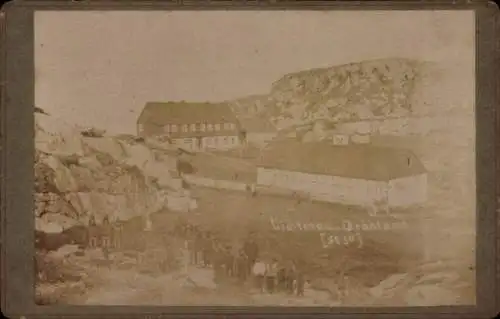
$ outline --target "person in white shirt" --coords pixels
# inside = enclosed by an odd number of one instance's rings
[[[253,275],[254,275],[257,288],[262,292],[263,292],[264,288],[264,280],[266,273],[266,265],[263,261],[259,260],[257,260],[254,264],[252,270]]]

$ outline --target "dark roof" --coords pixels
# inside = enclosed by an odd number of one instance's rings
[[[316,174],[321,174],[360,179],[384,181],[421,174],[427,172],[424,166],[414,153],[408,150],[384,147],[378,147],[367,144],[337,145],[321,142],[302,143],[290,140],[286,140],[270,144],[263,152],[258,167],[272,168]]]
[[[136,123],[143,124],[150,124],[162,126],[166,124],[180,124],[203,123],[219,123],[228,122],[237,123],[237,119],[230,107],[227,103],[201,103],[179,102],[147,102]]]
[[[271,122],[266,119],[254,118],[255,117],[247,118],[242,118],[244,117],[238,119],[242,127],[242,129],[248,133],[271,133],[278,132],[276,128]]]

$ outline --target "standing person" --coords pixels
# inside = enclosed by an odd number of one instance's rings
[[[96,220],[94,215],[92,214],[89,219],[89,226],[95,226],[97,225]]]
[[[340,276],[339,285],[339,293],[341,301],[344,302],[349,295],[349,277],[344,273],[343,272]]]
[[[162,240],[163,241],[164,253],[163,257],[160,262],[160,268],[161,272],[165,273],[170,267],[171,263],[172,245],[167,235],[163,235]]]
[[[251,271],[258,257],[259,252],[259,248],[253,236],[252,236],[244,243],[243,250],[247,257],[248,264],[247,273],[251,273]]]
[[[224,273],[224,261],[222,248],[220,243],[218,239],[214,239],[213,244],[213,256],[212,260],[214,276],[214,281],[218,284],[220,283],[223,277]]]
[[[103,256],[105,260],[109,260],[110,256],[111,236],[111,228],[108,216],[104,216],[102,224],[100,228],[100,246],[103,253]]]
[[[195,265],[197,261],[196,258],[196,253],[194,245],[194,231],[191,225],[188,225],[186,229],[186,237],[187,249],[189,253],[189,262],[191,265]]]
[[[232,273],[233,277],[235,277],[239,278],[238,269],[240,254],[241,248],[238,247],[238,244],[233,243],[232,250],[231,249],[232,263]]]
[[[114,221],[111,234],[112,240],[112,247],[115,249],[122,249],[123,228],[123,223],[118,216]]]
[[[278,274],[278,262],[276,258],[273,258],[271,262],[266,264],[266,283],[267,291],[271,294],[275,292],[277,276]]]
[[[287,278],[287,267],[288,267],[287,263],[282,263],[278,265],[277,275],[276,282],[277,285],[276,286],[277,291],[284,291],[286,290]]]
[[[111,225],[108,216],[103,217],[103,221],[101,229],[101,246],[109,249],[111,245],[112,226]]]
[[[96,220],[94,215],[92,214],[89,219],[89,224],[87,234],[87,241],[88,239],[87,245],[89,248],[94,249],[98,247],[99,245],[98,238],[99,240],[99,228],[97,225]]]
[[[202,247],[203,253],[202,251],[203,266],[205,267],[209,267],[212,262],[213,248],[211,241],[211,235],[208,231],[204,234],[203,238]]]
[[[237,273],[240,283],[245,283],[247,279],[248,275],[248,269],[247,271],[248,265],[248,258],[244,252],[243,250],[239,250],[239,252],[237,262]]]
[[[194,229],[194,233],[193,246],[195,258],[195,264],[199,266],[202,262],[203,254],[203,236],[202,231],[198,228],[200,227],[195,227]]]
[[[261,260],[257,259],[253,265],[252,270],[253,275],[255,280],[256,287],[261,291],[259,292],[264,292],[264,287],[265,281],[264,283],[266,272],[266,264]]]
[[[296,270],[295,263],[291,262],[290,262],[287,268],[286,279],[286,290],[288,294],[293,294],[294,290],[294,284],[296,280]]]
[[[182,268],[181,272],[185,275],[187,276],[188,272],[189,272],[190,256],[188,241],[186,240],[185,239],[184,244],[182,250]]]
[[[185,239],[186,234],[187,230],[187,224],[185,220],[180,218],[179,218],[176,223],[174,231],[175,231],[177,237],[179,237]]]
[[[296,272],[296,286],[297,291],[296,292],[297,296],[304,296],[305,280],[305,278],[304,267],[302,263],[300,263],[297,265]]]
[[[224,256],[225,262],[224,262],[226,274],[227,277],[231,277],[235,274],[233,274],[234,264],[234,257],[232,253],[232,248],[230,244],[226,244],[224,248]]]

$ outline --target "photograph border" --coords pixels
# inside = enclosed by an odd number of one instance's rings
[[[498,8],[493,2],[482,1],[457,3],[438,1],[372,1],[368,2],[306,1],[259,1],[247,2],[225,1],[172,1],[166,2],[129,1],[101,2],[13,1],[4,6],[2,12],[3,27],[1,49],[2,54],[1,131],[1,199],[1,306],[3,314],[11,318],[28,317],[84,317],[97,315],[101,318],[159,318],[163,317],[190,318],[203,315],[271,316],[334,316],[340,318],[413,318],[430,315],[437,318],[450,318],[458,315],[462,318],[490,318],[498,311],[496,305],[500,298],[496,287],[500,279],[500,269],[495,263],[500,260],[500,242],[496,237],[500,222],[497,216],[497,206],[500,201],[500,182],[495,182],[500,163],[496,155],[495,146],[500,148],[500,139],[495,138],[500,132],[496,124],[500,116],[495,110],[499,104],[498,57],[500,53],[497,36],[498,24],[497,20]],[[340,308],[310,307],[158,306],[73,306],[69,305],[35,306],[34,234],[33,193],[34,175],[34,90],[35,75],[34,60],[34,12],[42,10],[221,10],[231,10],[474,10],[476,17],[476,137],[477,223],[476,275],[477,281],[476,306],[404,307],[386,307],[382,308],[364,307]]]

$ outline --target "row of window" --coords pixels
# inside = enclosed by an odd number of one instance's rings
[[[234,136],[229,136],[231,137],[207,137],[203,138],[203,142],[201,145],[199,140],[195,138],[186,138],[181,140],[184,145],[191,145],[195,148],[202,147],[202,145],[208,146],[227,145],[233,145],[238,143],[238,138]]]
[[[233,123],[219,123],[213,124],[200,123],[196,124],[183,124],[185,125],[168,124],[164,126],[164,131],[168,133],[175,133],[180,130],[185,133],[190,132],[209,132],[225,130],[235,130],[237,126]]]
[[[237,138],[237,137],[232,136],[232,137],[214,138],[204,138],[206,145],[211,146],[229,144],[236,144],[238,139]]]

